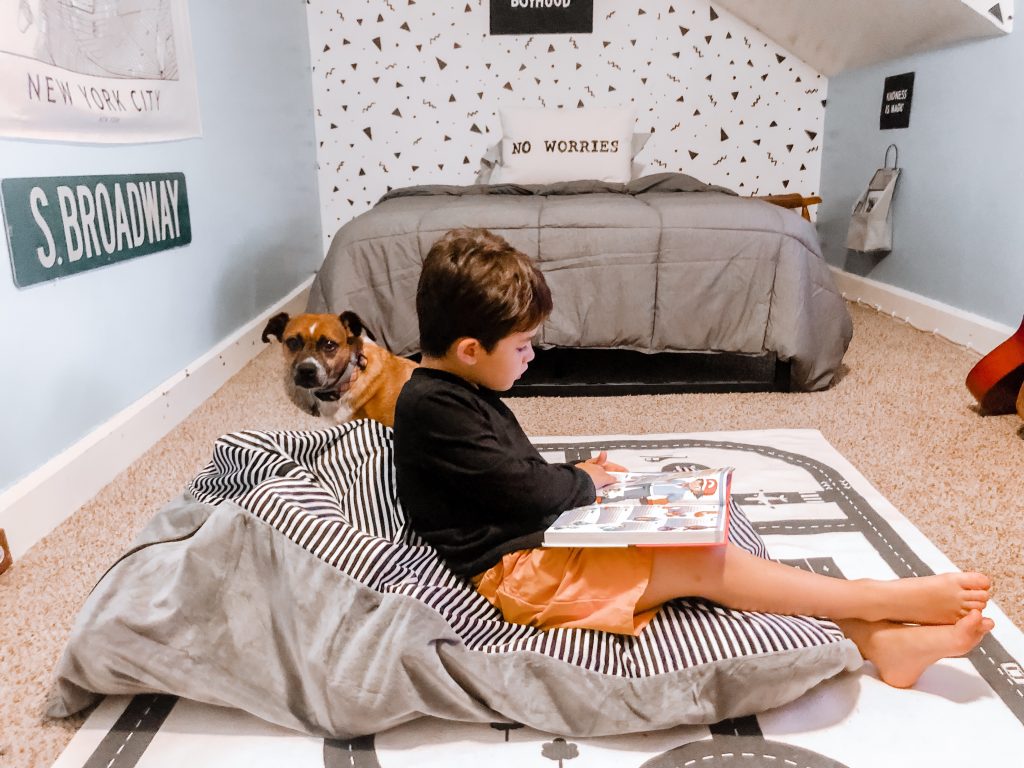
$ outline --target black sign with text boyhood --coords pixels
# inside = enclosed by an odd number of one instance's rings
[[[192,237],[184,173],[178,172],[139,174],[25,178],[11,178],[0,180],[0,190],[15,284],[23,287],[190,243]]]
[[[880,118],[880,130],[888,129],[905,128],[909,126],[912,95],[915,72],[900,74],[885,79]]]
[[[510,34],[538,34],[593,33],[593,0],[490,0],[490,35]]]

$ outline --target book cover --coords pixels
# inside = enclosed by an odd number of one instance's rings
[[[543,545],[553,547],[619,546],[676,546],[721,544],[727,540],[731,489],[732,467],[682,472],[652,473],[612,473],[618,482],[599,489],[596,503],[564,511],[545,532]]]

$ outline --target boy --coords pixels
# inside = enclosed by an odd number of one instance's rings
[[[471,579],[477,588],[509,621],[540,627],[582,627],[638,635],[663,603],[679,597],[701,597],[738,610],[819,616],[833,619],[889,684],[900,687],[912,686],[925,668],[941,658],[966,654],[994,624],[981,615],[989,597],[989,579],[981,573],[956,573],[887,581],[834,579],[762,559],[736,546],[657,548],[541,548],[543,532],[563,510],[594,501],[596,488],[614,481],[608,472],[623,469],[608,462],[605,454],[577,464],[548,464],[532,446],[514,416],[495,393],[509,389],[534,357],[531,341],[554,306],[543,276],[530,259],[487,230],[450,230],[431,249],[424,261],[416,298],[423,361],[399,395],[395,421],[395,457],[399,498],[413,526],[456,573]]]

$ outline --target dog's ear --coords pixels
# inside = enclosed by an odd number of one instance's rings
[[[286,326],[290,318],[288,313],[282,312],[270,318],[262,334],[262,341],[268,344],[270,335],[274,337],[279,341],[282,341],[282,337]]]
[[[361,319],[355,312],[349,311],[341,312],[340,318],[341,322],[346,326],[353,337],[358,337],[364,333],[372,340],[376,341],[375,337],[370,330],[366,328]]]

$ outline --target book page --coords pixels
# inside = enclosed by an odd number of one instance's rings
[[[658,544],[713,543],[724,540],[728,514],[729,490],[732,468],[724,468],[691,472],[656,473],[612,473],[619,481],[600,489],[594,504],[568,510],[558,518],[545,534],[545,544],[552,546],[622,546],[632,544]]]

